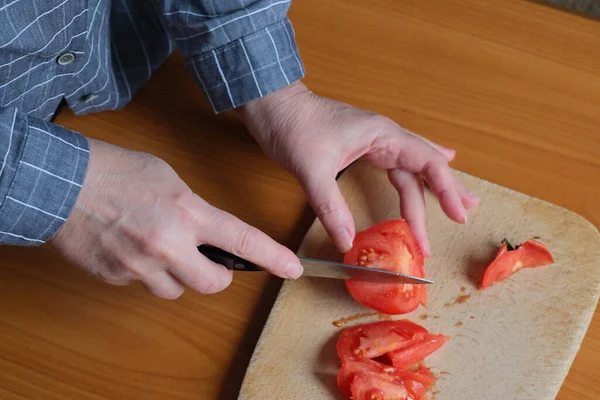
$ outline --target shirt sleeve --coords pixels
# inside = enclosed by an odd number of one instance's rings
[[[304,68],[299,55],[292,26],[287,15],[292,0],[156,0],[173,39],[186,60],[186,64],[203,90],[215,112],[221,112],[234,108],[278,90],[304,77]]]
[[[78,196],[86,173],[89,157],[89,149],[87,141],[82,135],[56,125],[28,116],[14,108],[0,108],[0,245],[16,245],[35,246],[43,243],[55,234],[69,216]]]

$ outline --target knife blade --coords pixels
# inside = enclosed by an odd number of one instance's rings
[[[319,277],[337,279],[349,279],[385,283],[435,284],[435,282],[427,279],[395,272],[385,270],[335,262],[303,257],[298,257],[304,269],[303,276]],[[197,248],[201,253],[212,261],[222,265],[231,270],[240,271],[265,271],[261,267],[249,261],[216,247],[209,245],[202,245]]]

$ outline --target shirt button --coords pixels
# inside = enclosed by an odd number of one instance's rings
[[[89,94],[82,96],[80,99],[81,102],[86,103],[90,102],[98,98],[99,96],[96,94]]]
[[[57,58],[57,63],[60,65],[65,66],[70,64],[75,60],[75,56],[73,53],[67,52],[62,54]]]

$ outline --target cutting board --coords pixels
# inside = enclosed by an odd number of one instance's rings
[[[426,275],[437,283],[429,288],[429,306],[393,319],[408,318],[433,332],[452,336],[452,340],[426,360],[438,380],[434,389],[435,400],[478,399],[554,399],[580,346],[596,306],[600,287],[600,237],[596,228],[585,219],[565,209],[456,171],[458,178],[482,199],[480,207],[470,212],[467,226],[453,223],[444,216],[432,195],[427,193],[427,225],[433,254],[426,264]],[[303,277],[295,281],[287,281],[283,286],[253,355],[239,398],[244,400],[265,399],[343,399],[335,383],[339,364],[334,345],[342,328],[334,326],[333,321],[371,311],[357,304],[347,293],[343,281]],[[381,221],[399,218],[398,195],[387,181],[386,173],[357,162],[340,178],[339,185],[355,217],[357,231]],[[484,270],[494,257],[503,238],[515,244],[534,236],[548,246],[555,259],[555,264],[535,269],[524,269],[485,291],[477,290]],[[321,224],[315,220],[298,251],[300,255],[339,261],[343,256],[336,251]],[[344,326],[376,321],[387,316],[369,314]]]

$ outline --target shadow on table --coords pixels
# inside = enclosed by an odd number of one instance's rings
[[[238,347],[238,351],[233,359],[223,383],[222,389],[218,398],[222,400],[233,400],[237,399],[243,382],[244,377],[255,347],[259,339],[265,324],[282,285],[282,279],[273,276],[268,280],[263,293],[259,300],[250,323]],[[298,249],[304,236],[310,227],[316,216],[308,204],[301,217],[292,233],[287,241],[286,245],[295,252]]]

